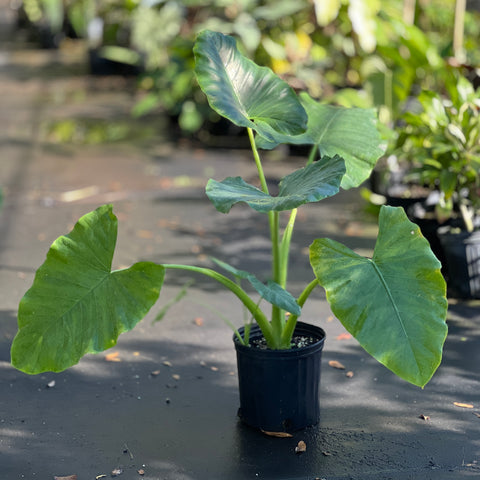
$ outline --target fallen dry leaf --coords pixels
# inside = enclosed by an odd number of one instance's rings
[[[74,475],[62,476],[54,476],[54,480],[77,480],[77,476],[75,473]]]
[[[293,437],[293,435],[286,432],[274,432],[262,430],[262,434],[263,433],[266,435],[279,438],[288,438]]]
[[[212,371],[217,371],[219,370],[218,367],[214,366],[211,366],[210,369]]]
[[[145,470],[141,469],[140,469],[136,472],[140,475],[144,475],[145,474]]]
[[[306,451],[306,444],[303,440],[299,441],[295,449],[295,453],[302,453]]]
[[[330,452],[326,451],[322,451],[322,454],[325,456],[331,456],[332,454]]]
[[[338,340],[344,340],[351,339],[352,337],[352,335],[346,332],[345,332],[343,333],[342,333],[335,338]]]
[[[204,325],[203,324],[204,322],[202,317],[196,317],[194,320],[194,324],[200,327]]]
[[[167,361],[164,361],[163,364],[165,366],[170,367],[172,366],[171,362]]]
[[[113,352],[111,353],[110,353],[105,356],[105,360],[111,362],[120,362],[121,360],[119,356],[119,352]]]
[[[142,229],[136,232],[137,237],[143,239],[152,239],[154,235],[153,231]]]
[[[154,370],[156,371],[152,371],[150,374],[150,375],[156,377],[154,376],[158,376],[161,372],[160,370]]]
[[[480,414],[479,413],[475,413],[474,411],[474,415],[479,418],[480,418]]]
[[[475,407],[471,404],[457,402],[453,402],[454,405],[461,408],[464,408],[471,409]]]
[[[353,371],[350,371],[346,372],[345,376],[348,378],[353,378],[354,374],[354,372]]]
[[[160,188],[164,189],[168,189],[172,187],[173,183],[172,179],[167,177],[162,177],[159,182]]]
[[[99,480],[103,478],[105,478],[108,476],[104,474],[102,474],[97,476],[96,475],[95,480]]]
[[[422,414],[418,416],[420,417],[419,418],[426,421],[430,420],[430,416]]]
[[[361,224],[357,222],[352,222],[348,224],[344,230],[344,233],[348,236],[360,237],[363,236],[363,229]]]
[[[176,374],[173,374],[172,377],[174,380],[178,380],[180,379],[180,375]]]
[[[345,368],[345,366],[339,362],[335,360],[332,360],[328,362],[329,366],[331,366],[331,367],[344,370]]]

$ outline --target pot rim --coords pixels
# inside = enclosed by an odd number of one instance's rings
[[[277,350],[251,348],[251,346],[246,346],[239,343],[236,334],[233,335],[234,346],[237,352],[242,352],[243,354],[261,357],[274,357],[283,358],[300,357],[309,355],[323,348],[326,336],[325,331],[321,327],[303,322],[297,322],[294,333],[311,335],[316,337],[318,340],[314,343],[303,347]],[[251,326],[250,338],[257,338],[263,336],[260,328],[257,323]],[[244,329],[243,325],[237,330],[241,333]]]

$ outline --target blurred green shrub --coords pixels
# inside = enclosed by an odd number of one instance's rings
[[[457,0],[392,0],[388,2],[377,0],[48,0],[23,0],[24,9],[33,22],[51,22],[57,29],[61,23],[70,25],[76,36],[88,38],[90,46],[108,59],[141,67],[142,74],[139,79],[140,100],[132,112],[138,116],[160,109],[175,118],[184,131],[195,132],[205,123],[219,120],[205,104],[193,77],[192,47],[197,34],[205,28],[237,36],[241,50],[258,63],[269,66],[295,88],[305,90],[314,98],[350,106],[379,107],[381,123],[392,125],[399,119],[409,98],[416,95],[423,89],[445,92],[447,60],[455,54],[453,46],[455,6]],[[470,11],[464,15],[464,41],[465,59],[457,68],[472,71],[480,64],[480,12]]]
[[[432,190],[437,190],[440,194],[436,209],[436,216],[441,221],[451,218],[456,212],[460,212],[467,230],[473,230],[473,217],[480,215],[480,89],[475,90],[463,76],[447,84],[448,96],[429,90],[424,90],[418,96],[415,102],[403,116],[404,125],[400,130],[396,146],[399,159],[408,165],[407,180],[415,184],[428,186]]]

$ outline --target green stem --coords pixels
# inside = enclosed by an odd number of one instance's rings
[[[283,348],[289,348],[291,341],[298,319],[298,315],[290,315],[283,330],[282,335],[282,341],[281,343]],[[318,281],[315,277],[306,287],[298,298],[297,302],[301,308],[309,296],[318,284],[319,285]]]
[[[251,128],[247,128],[249,139],[255,162],[257,168],[262,189],[264,193],[268,194],[269,192],[261,161],[258,151],[256,147],[255,142],[253,131]]]
[[[272,254],[272,274],[273,280],[278,284],[281,280],[280,276],[281,266],[279,236],[279,212],[273,211],[268,212]],[[269,194],[268,186],[266,180],[261,161],[255,142],[253,131],[251,128],[247,128],[250,143],[258,173],[263,193]],[[277,347],[280,342],[284,322],[282,310],[279,307],[272,305],[272,313],[271,322],[274,341],[273,345]]]
[[[175,264],[163,264],[163,267],[167,269],[174,269],[185,270],[202,274],[211,278],[217,281],[234,293],[250,312],[262,331],[263,334],[268,344],[272,345],[276,344],[276,340],[273,336],[272,328],[267,318],[258,306],[241,287],[227,277],[209,268]]]
[[[272,271],[273,279],[276,283],[280,283],[281,279],[281,272],[282,260],[280,256],[279,233],[279,212],[273,210],[271,217],[272,218],[271,227],[272,262]],[[274,336],[277,340],[279,342],[281,338],[284,321],[284,315],[282,309],[277,306],[272,304],[272,320],[271,322]]]
[[[315,159],[318,150],[318,146],[319,145],[315,144],[310,151],[310,152],[306,165],[307,166],[311,164],[312,164]]]
[[[288,268],[289,256],[291,240],[295,223],[297,212],[297,207],[291,211],[289,219],[284,231],[280,248],[280,256],[281,264],[280,268],[279,277],[280,281],[278,283],[284,288],[286,288],[288,273]]]

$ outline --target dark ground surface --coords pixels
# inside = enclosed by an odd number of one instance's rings
[[[234,299],[213,284],[197,281],[187,299],[173,307],[165,321],[151,325],[162,301],[135,330],[122,336],[114,350],[119,361],[107,361],[105,355],[87,356],[77,366],[63,373],[27,376],[9,366],[9,348],[16,330],[16,309],[53,239],[69,230],[80,215],[111,201],[120,222],[116,268],[141,260],[200,263],[212,253],[247,270],[267,272],[268,238],[261,218],[237,207],[227,217],[216,212],[204,195],[203,186],[209,175],[219,180],[228,175],[252,176],[252,163],[246,151],[207,150],[171,141],[158,124],[158,135],[140,140],[89,146],[58,142],[47,130],[54,120],[86,117],[113,123],[127,117],[133,101],[127,83],[117,79],[96,79],[83,75],[84,67],[75,51],[41,52],[18,50],[9,40],[6,24],[1,25],[0,63],[0,184],[5,195],[0,220],[0,479],[48,479],[75,474],[82,480],[109,477],[115,468],[122,469],[121,479],[175,480],[312,479],[398,480],[419,479],[443,480],[480,477],[480,303],[451,301],[443,363],[424,391],[403,382],[369,357],[352,339],[342,339],[343,327],[333,318],[322,293],[318,291],[304,310],[302,320],[322,326],[327,333],[322,376],[320,425],[281,439],[267,437],[238,423],[236,416],[238,401],[234,352],[229,328],[205,305],[213,305],[239,326],[242,320]],[[375,230],[372,220],[361,212],[362,205],[356,193],[343,194],[302,211],[293,245],[292,290],[298,292],[297,284],[311,279],[304,249],[314,238],[329,235],[364,253],[372,249]],[[172,298],[186,279],[169,275],[161,300]],[[268,174],[277,178],[293,167],[285,161],[268,162]],[[328,360],[341,361],[354,376],[328,366]],[[293,452],[299,440],[305,440],[308,450],[300,456]],[[454,402],[470,404],[475,408],[459,408]],[[8,20],[3,6],[0,22]],[[242,240],[247,233],[251,238],[247,244]]]

